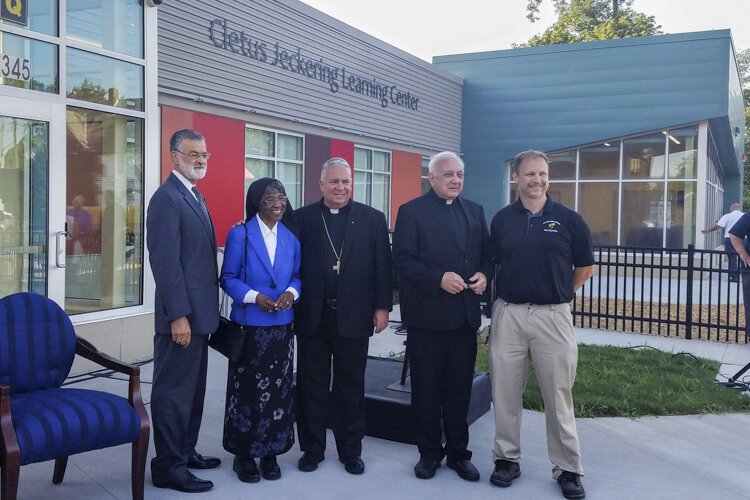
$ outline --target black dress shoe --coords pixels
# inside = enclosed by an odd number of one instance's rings
[[[221,463],[221,459],[214,457],[205,457],[195,451],[188,459],[188,468],[199,469],[212,469],[217,468]]]
[[[363,461],[358,455],[354,457],[340,457],[339,460],[345,466],[345,470],[349,473],[355,475],[363,474],[365,470],[365,465]]]
[[[259,467],[262,473],[262,477],[267,480],[278,480],[281,476],[281,471],[276,460],[275,456],[261,458],[259,462]]]
[[[212,482],[208,480],[203,480],[198,478],[188,471],[186,474],[178,478],[162,482],[152,478],[153,485],[158,488],[168,488],[182,492],[191,493],[196,493],[208,491],[214,486]]]
[[[298,467],[300,471],[306,472],[310,472],[314,471],[318,468],[318,464],[325,459],[321,456],[317,456],[307,452],[305,452],[298,462]]]
[[[447,459],[447,466],[456,471],[461,478],[468,481],[478,481],[480,478],[480,473],[470,460],[466,459]]]
[[[414,471],[417,478],[424,479],[428,479],[432,478],[435,474],[436,470],[441,467],[441,461],[440,461],[433,457],[423,456],[415,466]]]
[[[254,483],[260,481],[260,475],[254,459],[235,456],[233,463],[233,469],[237,474],[240,481],[247,483]]]
[[[520,467],[518,463],[503,459],[497,459],[495,462],[495,468],[490,478],[490,482],[494,485],[502,487],[507,487],[511,486],[512,482],[521,475]]]

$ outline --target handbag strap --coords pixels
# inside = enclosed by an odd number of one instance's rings
[[[243,241],[244,248],[242,265],[244,269],[244,282],[247,283],[247,264],[246,260],[247,250],[247,242],[248,234],[246,222],[242,224],[245,232],[245,238]],[[226,291],[223,291],[223,293],[219,308],[220,316],[223,309],[224,301],[227,295]]]

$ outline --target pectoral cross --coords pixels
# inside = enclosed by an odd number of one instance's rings
[[[335,265],[333,267],[332,265],[332,270],[334,270],[338,276],[340,273],[340,260],[337,260]]]

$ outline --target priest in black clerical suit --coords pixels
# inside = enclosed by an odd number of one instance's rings
[[[348,162],[341,158],[332,158],[322,166],[320,185],[324,199],[295,211],[295,217],[299,230],[302,256],[301,275],[303,290],[295,317],[295,328],[298,339],[298,409],[297,416],[300,447],[304,453],[298,464],[301,471],[312,472],[324,458],[326,443],[326,423],[330,408],[339,459],[350,474],[364,473],[361,442],[365,432],[364,397],[364,377],[370,335],[386,328],[392,304],[392,261],[386,220],[383,213],[368,206],[352,201],[352,173]],[[332,405],[329,399],[329,389],[331,378],[331,359],[333,364]]]
[[[411,369],[412,407],[417,420],[416,435],[420,458],[415,468],[415,475],[422,479],[432,478],[446,455],[448,467],[454,469],[464,479],[474,481],[479,480],[479,473],[470,461],[471,453],[467,448],[469,439],[467,417],[476,353],[476,333],[480,323],[480,296],[484,291],[492,271],[488,232],[483,207],[459,196],[463,186],[464,164],[455,153],[443,152],[434,156],[429,163],[429,179],[432,188],[428,193],[401,206],[393,239],[394,264],[399,275],[402,294],[400,302],[402,316],[407,326],[407,348]],[[446,440],[445,448],[441,442],[441,418]]]

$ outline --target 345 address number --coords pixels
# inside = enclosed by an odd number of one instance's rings
[[[30,81],[30,60],[19,58],[11,55],[3,54],[0,57],[0,75],[7,78],[15,79],[25,81]]]

